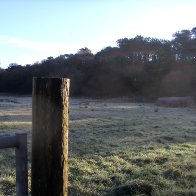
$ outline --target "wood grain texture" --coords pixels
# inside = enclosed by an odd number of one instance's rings
[[[33,78],[33,96],[32,131],[32,196],[66,196],[68,192],[67,182],[68,180],[68,123],[69,101],[69,87],[70,83],[69,79],[61,78]]]

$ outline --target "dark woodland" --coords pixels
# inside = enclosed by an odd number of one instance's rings
[[[4,69],[0,68],[0,93],[31,94],[32,88],[32,77],[63,77],[71,79],[71,96],[78,97],[106,98],[117,97],[129,97],[137,99],[141,99],[152,100],[162,96],[191,96],[196,98],[196,26],[191,30],[182,30],[173,34],[173,40],[164,40],[139,36],[130,39],[126,38],[117,40],[117,47],[107,47],[95,54],[92,54],[91,50],[86,47],[81,49],[75,54],[64,54],[55,58],[51,57],[31,65],[29,64],[22,66],[15,63],[10,64],[8,68]]]

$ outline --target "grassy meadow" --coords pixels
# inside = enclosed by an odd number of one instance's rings
[[[158,107],[151,103],[133,103],[128,100],[122,99],[99,100],[81,99],[70,99],[70,112],[69,147],[69,196],[75,196],[108,195],[113,196],[122,195],[183,195],[192,196],[196,195],[196,108],[180,108]],[[29,183],[29,191],[30,193],[31,141],[31,97],[0,96],[0,135],[12,134],[16,132],[28,132]],[[4,149],[0,151],[0,195],[15,195],[15,153],[13,149]]]

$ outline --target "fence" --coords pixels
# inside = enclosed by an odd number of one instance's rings
[[[33,78],[32,112],[32,156],[31,179],[31,196],[68,196],[68,184],[67,186],[68,178],[68,124],[69,102],[69,86],[70,82],[69,79],[61,78]],[[27,165],[27,149],[26,134],[17,134],[14,136],[0,138],[0,148],[16,147],[16,188],[17,196],[27,196],[28,192]]]
[[[27,134],[23,133],[17,133],[13,136],[1,136],[0,139],[0,149],[11,148],[15,148],[16,156],[16,196],[27,196],[28,194],[28,179],[27,152]]]

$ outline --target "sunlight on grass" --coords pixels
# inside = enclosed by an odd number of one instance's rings
[[[3,127],[6,126],[4,127],[9,126],[17,126],[26,125],[30,125],[33,123],[31,122],[0,122],[0,127]]]
[[[110,196],[114,196],[116,192],[121,195],[127,191],[133,195],[196,195],[196,189],[196,122],[195,118],[196,114],[196,110],[188,108],[169,108],[157,107],[152,104],[141,104],[115,101],[107,101],[80,99],[71,99],[70,116],[69,145],[69,195],[73,196],[78,195],[88,196],[95,195],[107,195],[110,191]],[[29,165],[30,167],[31,147],[31,119],[30,98],[26,98],[24,108],[16,104],[12,113],[12,108],[0,108],[0,135],[11,134],[19,131],[28,132],[28,147]],[[14,150],[1,150],[0,155],[0,195],[15,195],[15,155]],[[31,176],[29,166],[29,181]],[[9,118],[7,121],[6,113]],[[19,99],[17,102],[22,103]]]

